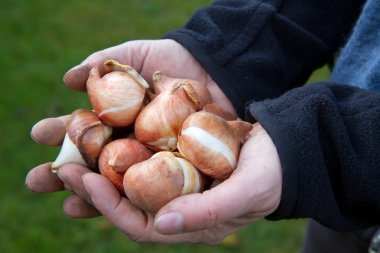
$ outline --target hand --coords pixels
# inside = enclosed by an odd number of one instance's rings
[[[188,78],[200,81],[208,87],[212,96],[212,100],[220,105],[225,109],[231,112],[235,112],[234,108],[226,97],[207,73],[188,51],[175,41],[167,39],[168,40],[148,40],[132,41],[97,52],[91,55],[80,64],[67,72],[64,77],[64,82],[73,89],[79,91],[86,91],[86,82],[89,72],[92,67],[97,66],[102,74],[105,72],[103,63],[109,59],[113,59],[125,64],[131,65],[150,83],[153,74],[157,69],[169,76],[181,78]],[[28,175],[26,185],[33,191],[42,193],[63,190],[64,187],[68,188],[57,175],[51,173],[51,163],[46,163],[34,168]],[[64,125],[67,117],[45,119],[39,122],[34,126],[31,133],[32,137],[37,143],[50,145],[54,146],[61,145],[65,132]],[[65,209],[82,201],[79,197],[83,197],[83,191],[79,191],[71,197],[67,199],[64,205],[64,209],[70,215],[74,217],[79,217],[88,216],[88,213],[74,213]],[[59,171],[71,170],[76,165],[67,165]],[[89,205],[87,205],[89,209],[93,210],[92,215],[98,215],[97,211]],[[82,173],[89,171],[85,168],[77,169]],[[81,181],[81,177],[78,178],[74,176],[72,180],[77,180]]]
[[[185,242],[215,243],[219,242],[228,235],[250,223],[273,212],[279,206],[282,184],[282,177],[280,161],[275,147],[269,136],[260,124],[255,124],[252,135],[242,148],[237,168],[230,178],[215,187],[200,194],[192,194],[180,197],[172,201],[165,206],[155,216],[143,212],[135,207],[125,198],[121,196],[115,188],[107,179],[84,168],[76,165],[66,165],[59,169],[58,174],[67,187],[76,193],[80,197],[72,197],[65,201],[64,210],[71,217],[92,217],[99,214],[97,210],[102,214],[112,223],[123,231],[127,236],[133,240],[144,242],[162,242],[166,243]],[[28,173],[27,184],[31,189],[37,191],[54,190],[63,188],[61,180],[51,180],[51,174],[40,173],[37,178],[36,169]]]
[[[281,193],[281,171],[276,151],[268,135],[260,126],[255,126],[255,134],[243,147],[238,167],[231,178],[212,189],[201,194],[195,194],[182,197],[173,201],[166,206],[155,216],[141,212],[120,195],[107,179],[80,166],[71,164],[61,167],[56,175],[50,172],[51,163],[42,164],[30,171],[26,179],[26,185],[31,191],[44,193],[66,189],[72,191],[73,195],[66,199],[63,206],[64,212],[71,217],[78,218],[93,217],[103,214],[113,223],[121,229],[132,239],[140,241],[171,242],[195,242],[214,243],[219,241],[229,234],[254,220],[270,213],[277,207]],[[114,59],[122,63],[132,65],[149,82],[154,71],[160,70],[170,76],[195,79],[206,84],[212,95],[213,100],[229,111],[234,111],[231,104],[207,73],[182,46],[171,40],[160,40],[156,41],[133,41],[108,49],[93,54],[78,66],[70,70],[64,77],[65,84],[76,90],[85,91],[85,84],[90,68],[97,65],[104,73],[103,62],[108,59]],[[67,116],[42,120],[32,128],[32,138],[39,144],[61,145],[65,131],[64,126]],[[170,220],[179,220],[184,221],[181,232]],[[169,219],[169,223],[161,216],[170,212],[175,212],[181,215],[166,215]],[[197,203],[188,205],[185,203]]]

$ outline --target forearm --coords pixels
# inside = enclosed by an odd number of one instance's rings
[[[283,192],[280,206],[268,219],[275,219],[310,217],[329,227],[337,229],[357,229],[380,224],[380,186],[379,182],[380,174],[380,93],[368,91],[348,86],[325,83],[319,83],[295,89],[276,99],[253,103],[248,107],[253,117],[260,122],[267,131],[275,144],[280,157],[283,170]]]
[[[234,105],[240,116],[243,116],[245,102],[251,99],[260,99],[277,96],[294,86],[303,84],[313,70],[329,61],[351,28],[359,12],[360,1],[317,1],[275,0],[262,2],[258,0],[242,1],[217,1],[212,5],[196,12],[183,29],[171,32],[166,37],[176,40],[189,50],[214,79]]]

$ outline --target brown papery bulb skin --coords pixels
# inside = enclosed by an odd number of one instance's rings
[[[89,110],[83,109],[78,109],[73,112],[70,116],[66,126],[68,134],[74,144],[76,144],[79,150],[89,167],[93,169],[97,167],[97,161],[103,146],[107,144],[111,139],[112,128],[103,124],[95,113]]]
[[[92,126],[100,125],[101,122],[98,116],[92,111],[85,109],[77,109],[71,113],[67,121],[66,126],[66,130],[74,144],[78,145],[79,140],[83,134],[83,132],[87,130]]]
[[[202,110],[207,112],[212,113],[228,121],[233,121],[238,119],[236,114],[233,113],[226,110],[216,103],[212,103],[205,105]]]
[[[189,99],[182,88],[180,88],[173,92],[166,90],[162,92],[152,101],[146,106],[142,110],[139,114],[136,119],[134,132],[138,140],[139,140],[153,150],[158,151],[163,150],[172,151],[176,149],[177,145],[177,136],[183,122],[188,116],[196,111],[194,103]]]
[[[160,71],[156,71],[153,75],[153,85],[155,93],[158,94],[165,90],[170,89],[174,84],[179,83],[187,83],[191,85],[194,89],[197,94],[198,94],[200,102],[199,106],[200,107],[196,109],[199,110],[205,105],[211,103],[211,95],[205,84],[203,84],[195,80],[189,79],[183,79],[170,77],[165,75],[161,72]]]
[[[52,165],[52,170],[55,171],[64,164],[69,163],[74,163],[89,167],[91,169],[96,170],[98,158],[104,145],[111,141],[112,133],[112,129],[110,126],[103,124],[96,114],[92,111],[84,109],[78,109],[71,113],[66,124],[66,135],[60,152],[57,158]]]
[[[166,204],[172,200],[182,195],[199,192],[203,191],[203,179],[200,173],[189,162],[182,158],[175,157],[172,152],[159,152],[146,161],[134,165],[127,170],[124,177],[124,189],[127,197],[134,205],[143,210],[151,213],[155,213]]]
[[[107,144],[103,149],[100,154],[98,163],[100,172],[103,176],[107,177],[115,186],[119,191],[119,192],[124,194],[123,179],[125,172],[133,165],[149,159],[152,155],[151,151],[144,146],[143,144],[136,140],[128,138],[121,139],[115,140]]]
[[[133,124],[135,119],[143,106],[146,87],[144,87],[133,77],[129,73],[120,71],[114,71],[104,75],[103,77],[100,77],[99,71],[97,67],[91,69],[87,83],[87,91],[92,105],[96,113],[103,122],[113,127],[125,127]]]
[[[200,111],[189,116],[184,122],[178,138],[178,148],[181,154],[202,172],[207,175],[215,179],[223,181],[223,180],[227,179],[236,167],[241,145],[241,141],[240,136],[237,135],[235,130],[231,128],[229,123],[225,120],[211,113]]]

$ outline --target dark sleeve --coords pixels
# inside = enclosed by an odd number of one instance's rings
[[[258,99],[277,96],[294,86],[303,84],[313,70],[329,61],[334,53],[350,31],[359,12],[362,1],[354,0],[260,0],[224,0],[215,2],[211,5],[197,11],[183,28],[167,34],[166,38],[174,39],[185,47],[202,65],[221,88],[233,104],[242,118],[246,101],[253,99]]]
[[[296,88],[275,99],[252,103],[248,108],[253,117],[263,125],[275,144],[280,157],[283,170],[283,190],[280,205],[276,211],[266,218],[273,220],[308,217],[312,218],[333,229],[359,229],[380,224],[380,96],[379,92],[369,91],[349,86],[330,83],[317,83],[312,85]]]

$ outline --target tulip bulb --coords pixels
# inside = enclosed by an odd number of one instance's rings
[[[238,120],[236,119],[238,119],[236,114],[228,111],[222,108],[219,104],[215,103],[212,103],[205,105],[202,110],[208,112],[212,113],[228,121]]]
[[[89,168],[93,169],[97,168],[97,161],[102,148],[106,144],[111,140],[112,128],[102,123],[96,114],[90,110],[78,109],[71,114],[66,124],[66,134],[59,154],[52,165],[52,171],[54,172],[63,165],[69,163],[74,163],[89,167]]]
[[[127,197],[132,203],[141,209],[151,213],[155,213],[162,207],[173,199],[182,195],[200,192],[203,190],[203,177],[193,165],[185,159],[176,156],[170,152],[158,152],[149,159],[143,162],[131,166],[124,175],[124,189]]]
[[[138,141],[130,138],[121,139],[115,140],[109,143],[103,148],[99,157],[98,166],[99,164],[99,170],[101,174],[109,179],[121,193],[124,193],[123,183],[123,179],[124,175],[128,168],[135,164],[149,159],[152,155],[151,151]]]
[[[199,111],[189,116],[184,122],[178,137],[178,149],[182,155],[201,171],[205,174],[213,178],[221,181],[227,179],[236,167],[242,141],[246,139],[249,132],[252,128],[252,124],[240,120],[232,121],[227,121],[216,115],[205,111]]]
[[[186,83],[190,85],[186,87],[191,87],[195,92],[197,95],[199,101],[196,109],[198,110],[202,109],[204,105],[211,103],[211,95],[205,84],[203,84],[197,81],[189,79],[182,79],[169,77],[165,75],[159,71],[156,71],[153,75],[153,87],[156,94],[158,94],[165,90],[169,89],[169,90],[175,85],[179,83]]]
[[[186,83],[180,83],[172,85],[171,89],[167,89],[158,94],[156,98],[149,103],[146,107],[144,107],[137,117],[135,124],[135,134],[138,140],[145,144],[150,148],[157,151],[163,150],[172,151],[176,149],[177,145],[177,136],[183,122],[188,116],[196,111],[196,108],[199,101],[197,95],[190,85]]]
[[[149,86],[143,78],[138,74],[136,70],[129,66],[121,64],[112,60],[104,62],[106,70],[118,69],[123,71],[113,71],[101,77],[97,66],[91,69],[86,85],[88,94],[92,105],[96,113],[103,122],[113,127],[125,127],[133,124],[135,119],[143,106],[144,102],[145,92]]]

